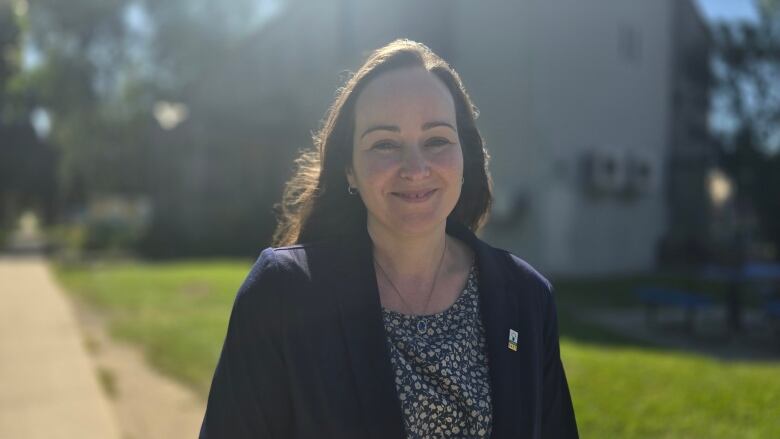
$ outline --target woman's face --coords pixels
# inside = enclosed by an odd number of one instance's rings
[[[347,169],[347,177],[351,186],[356,187],[367,209],[369,229],[379,227],[393,234],[417,235],[432,231],[443,225],[459,199],[463,172],[463,156],[457,130],[454,102],[449,90],[438,78],[421,68],[405,68],[384,73],[371,81],[359,95],[355,105],[355,130],[353,138],[353,159],[351,169]]]

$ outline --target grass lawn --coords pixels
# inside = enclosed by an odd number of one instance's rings
[[[112,335],[135,343],[143,348],[149,362],[163,372],[184,382],[205,396],[223,342],[230,310],[236,292],[251,266],[251,261],[212,261],[161,263],[128,263],[75,266],[57,266],[55,270],[58,278],[69,292],[108,315]]]
[[[780,438],[780,363],[723,362],[640,344],[624,337],[576,320],[569,310],[584,306],[603,305],[627,306],[634,302],[627,292],[635,281],[687,286],[692,283],[678,277],[576,281],[564,280],[555,283],[560,309],[562,354],[574,401],[581,437],[587,438]],[[222,343],[229,313],[235,293],[251,265],[251,261],[209,261],[147,264],[136,263],[77,266],[58,266],[55,273],[71,293],[95,306],[108,315],[115,336],[134,342],[144,349],[151,364],[197,389],[205,395]]]
[[[565,337],[562,341],[562,355],[570,384],[581,436],[588,438],[780,438],[780,418],[778,411],[780,400],[780,364],[725,363],[701,357],[645,348],[619,348],[569,342]]]

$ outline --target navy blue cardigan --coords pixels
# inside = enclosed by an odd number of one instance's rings
[[[220,360],[213,379],[200,438],[351,438],[396,439],[404,437],[403,424],[387,347],[368,233],[363,233],[353,239],[264,250],[237,294]],[[447,233],[466,243],[474,250],[479,272],[480,307],[486,336],[493,411],[492,438],[578,438],[570,394],[559,354],[557,316],[550,283],[524,261],[506,251],[489,246],[464,227],[448,221]],[[510,329],[518,333],[517,350],[508,348]]]

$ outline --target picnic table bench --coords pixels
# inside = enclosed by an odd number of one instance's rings
[[[685,313],[685,324],[688,331],[694,331],[695,315],[698,310],[704,309],[713,305],[714,301],[709,297],[699,294],[675,289],[656,287],[639,287],[634,290],[635,295],[646,307],[646,316],[648,325],[656,322],[658,309],[662,307],[682,309]]]
[[[780,264],[775,262],[758,262],[754,261],[745,263],[738,267],[730,267],[711,265],[704,268],[701,273],[703,279],[726,282],[730,284],[726,300],[726,304],[729,327],[735,331],[740,331],[743,327],[742,318],[745,295],[744,287],[750,284],[757,288],[759,292],[759,299],[760,307],[771,324],[780,328],[780,298],[777,293],[780,292]]]

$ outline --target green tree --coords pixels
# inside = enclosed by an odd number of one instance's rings
[[[718,114],[715,133],[720,145],[722,166],[736,182],[738,208],[750,207],[755,210],[763,236],[774,244],[774,248],[780,252],[780,0],[763,0],[756,3],[760,13],[760,20],[754,24],[743,23],[735,25],[721,24],[714,32],[715,49],[714,68],[718,82],[715,103]]]
[[[236,0],[229,7],[207,0],[176,0],[161,2],[138,0],[40,0],[32,3],[26,16],[28,38],[43,60],[40,65],[17,76],[17,88],[48,110],[53,119],[51,139],[59,152],[58,176],[64,207],[79,207],[102,195],[145,195],[153,201],[153,225],[141,246],[152,255],[232,253],[252,253],[270,237],[274,222],[270,206],[277,200],[286,171],[273,157],[281,150],[294,151],[285,135],[291,133],[275,120],[265,124],[257,118],[258,108],[268,104],[284,120],[296,120],[296,114],[282,98],[272,102],[257,92],[259,59],[243,56],[251,46],[245,42],[258,34],[269,14],[253,0]],[[189,116],[178,125],[164,127],[155,119],[154,109],[166,101],[187,107]],[[258,128],[264,128],[264,143],[258,143]],[[252,59],[252,65],[234,63],[245,58]],[[297,148],[309,139],[297,137]]]
[[[34,209],[46,222],[51,221],[54,215],[55,187],[54,176],[56,157],[50,145],[37,137],[30,122],[30,113],[35,103],[30,97],[16,91],[14,80],[21,68],[24,3],[1,0],[0,5],[0,229],[13,227],[13,222],[23,210]]]

